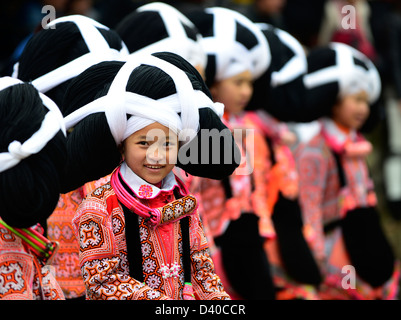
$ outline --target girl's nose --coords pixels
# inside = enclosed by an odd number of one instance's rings
[[[153,144],[148,150],[147,154],[147,158],[148,162],[153,163],[159,163],[159,164],[163,161],[165,157],[165,153],[163,149],[157,146],[157,144]]]

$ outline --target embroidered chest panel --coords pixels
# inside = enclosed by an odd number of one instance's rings
[[[74,230],[80,241],[80,259],[84,280],[89,288],[89,295],[96,299],[113,298],[156,299],[167,296],[173,299],[183,299],[184,275],[182,257],[183,250],[181,230],[179,221],[174,221],[167,225],[162,224],[156,227],[149,226],[142,217],[138,217],[139,238],[141,255],[138,255],[141,260],[144,280],[146,287],[142,284],[142,279],[136,279],[130,276],[129,262],[134,263],[131,254],[128,261],[126,234],[127,230],[125,216],[116,196],[109,184],[105,184],[96,190],[84,200],[73,219]],[[197,212],[189,217],[192,272],[192,282],[198,294],[208,299],[218,295],[223,289],[217,277],[203,270],[212,268],[212,262],[209,255],[207,242],[199,216]],[[131,251],[131,241],[129,249]]]

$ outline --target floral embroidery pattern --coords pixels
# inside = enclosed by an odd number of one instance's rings
[[[144,263],[143,264],[143,270],[148,273],[154,272],[156,268],[156,263],[155,261],[150,259],[146,259]]]
[[[161,208],[161,223],[165,223],[170,222],[174,219],[178,219],[190,214],[194,212],[197,207],[197,202],[194,196],[189,195],[174,201],[166,205]]]
[[[93,191],[94,195],[99,196],[101,196],[106,191],[110,189],[111,187],[109,182],[108,184],[102,185],[102,186],[98,188]]]
[[[15,240],[15,236],[11,233],[5,229],[1,228],[0,229],[0,240],[7,242],[14,242]]]
[[[80,240],[81,251],[80,253],[82,274],[87,290],[88,299],[132,299],[136,300],[171,299],[183,299],[184,283],[184,275],[182,263],[182,236],[178,223],[174,228],[174,239],[178,242],[175,248],[173,265],[168,265],[168,276],[164,280],[161,270],[166,260],[160,246],[157,228],[150,227],[142,217],[138,218],[142,257],[143,280],[139,281],[129,275],[129,263],[127,257],[127,249],[125,239],[125,222],[124,215],[117,201],[114,201],[115,194],[111,188],[97,195],[93,193],[86,198],[73,219],[74,229],[76,236],[84,235]],[[191,255],[200,253],[208,246],[200,223],[198,215],[191,215],[190,220],[190,231]],[[194,286],[194,291],[197,298],[206,300],[219,299],[230,299],[223,289],[216,291],[210,285],[206,283],[208,279],[196,279]],[[193,277],[200,272],[214,279],[212,262],[200,265],[192,259],[193,267],[209,268],[209,270],[194,272]],[[185,213],[187,207],[192,212],[190,207],[182,203],[177,212]],[[109,216],[102,214],[107,211]],[[97,242],[103,239],[103,243]],[[217,278],[217,282],[222,283]]]
[[[100,227],[96,221],[88,219],[88,220],[81,224],[80,233],[81,251],[89,249],[92,249],[101,247],[104,242],[104,239],[103,234]]]
[[[178,277],[179,275],[180,268],[181,268],[179,264],[175,263],[173,263],[170,268],[169,265],[169,264],[164,265],[163,263],[159,271],[162,275],[163,279],[166,279],[172,277]]]
[[[115,235],[119,235],[123,234],[124,229],[124,225],[123,221],[122,221],[120,216],[116,215],[115,217],[114,215],[112,221],[113,225],[113,229],[115,233]]]
[[[61,288],[54,277],[53,269],[50,273],[50,266],[42,266],[41,262],[35,263],[35,257],[27,252],[20,238],[13,234],[7,229],[0,227],[0,300],[60,300],[65,298]],[[40,277],[42,281],[39,281]]]
[[[147,185],[142,185],[139,187],[138,194],[139,196],[145,198],[150,198],[152,196],[153,190],[151,186]]]
[[[19,264],[15,262],[15,263],[11,262],[7,262],[0,266],[0,294],[2,297],[6,293],[10,291],[14,293],[23,293],[26,289],[23,277],[23,273]]]
[[[147,282],[149,287],[153,288],[151,289],[155,289],[157,288],[161,285],[161,281],[160,277],[159,277],[155,275],[152,275],[148,277],[148,282]]]
[[[148,257],[152,251],[151,247],[149,243],[144,243],[146,244],[143,244],[141,248],[143,258],[144,257]]]

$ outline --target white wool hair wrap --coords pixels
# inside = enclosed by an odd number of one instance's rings
[[[106,40],[97,28],[108,30],[111,30],[109,28],[88,17],[80,15],[69,15],[71,16],[60,17],[48,23],[46,28],[49,28],[63,22],[73,22],[78,28],[89,50],[89,52],[55,69],[48,73],[43,75],[32,81],[32,83],[39,91],[44,93],[50,90],[64,82],[71,79],[79,74],[84,70],[97,63],[108,60],[114,60],[121,61],[125,60],[129,53],[124,41],[121,42],[122,48],[120,51],[110,47]],[[12,77],[18,78],[18,71],[19,63],[17,62],[14,66]]]
[[[194,90],[190,81],[185,72],[168,62],[151,55],[135,55],[129,57],[114,79],[106,96],[101,97],[78,109],[65,118],[66,127],[71,128],[88,115],[97,112],[105,112],[108,124],[117,146],[134,132],[143,128],[152,123],[157,122],[169,128],[177,134],[180,141],[187,143],[195,137],[199,129],[199,108],[210,108],[221,118],[224,112],[224,106],[220,103],[215,103],[202,91]],[[173,79],[177,93],[161,99],[156,100],[142,95],[126,91],[126,86],[132,71],[140,65],[147,65],[161,69]],[[127,115],[131,116],[127,121]]]
[[[48,108],[49,112],[46,114],[38,131],[33,134],[29,139],[22,143],[15,140],[10,143],[8,147],[8,152],[4,152],[0,153],[0,172],[3,172],[17,165],[22,160],[41,151],[52,138],[61,130],[66,137],[66,130],[63,117],[57,105],[49,98],[42,93],[38,92],[43,104]],[[11,77],[2,77],[0,80],[0,91],[12,86],[25,83]]]
[[[271,83],[272,87],[277,87],[286,84],[303,75],[307,73],[307,60],[305,52],[301,44],[297,39],[287,32],[281,29],[275,27],[269,24],[263,23],[257,23],[258,27],[262,30],[272,30],[284,45],[294,54],[291,59],[287,61],[281,69],[277,71],[273,71],[271,75]]]
[[[240,13],[227,8],[217,7],[205,8],[206,13],[213,14],[214,18],[213,32],[213,36],[209,37],[203,37],[202,41],[202,45],[207,54],[216,56],[216,71],[215,80],[220,81],[234,76],[247,70],[251,72],[253,79],[257,78],[265,72],[269,66],[271,61],[271,55],[268,42],[260,29],[256,24]],[[237,21],[255,35],[258,42],[259,43],[249,50],[241,43],[236,40],[236,34],[238,31],[236,27]]]
[[[190,20],[174,7],[165,3],[159,2],[154,2],[142,6],[136,9],[137,12],[155,11],[160,15],[169,36],[168,37],[151,44],[135,52],[149,54],[164,51],[168,51],[180,55],[194,66],[206,67],[207,60],[207,56],[202,47],[201,43],[202,35],[198,32],[196,41],[188,37],[183,26],[184,25],[192,29],[196,29],[195,25]]]
[[[380,76],[378,71],[370,59],[366,57],[363,53],[348,45],[341,43],[332,42],[328,45],[336,52],[336,64],[319,70],[304,76],[304,83],[307,88],[313,88],[333,82],[338,82],[339,86],[339,96],[343,97],[347,95],[357,93],[363,90],[367,93],[371,104],[377,101],[381,92],[381,83]],[[362,61],[365,65],[367,69],[354,63],[354,57]]]

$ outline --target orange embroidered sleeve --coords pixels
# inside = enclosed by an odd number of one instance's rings
[[[106,300],[110,299],[125,300],[142,300],[161,299],[166,300],[170,298],[129,276],[126,258],[126,254],[118,247],[115,234],[116,228],[113,229],[113,224],[117,224],[122,221],[114,215],[110,215],[107,211],[105,202],[101,198],[89,197],[83,201],[76,214],[73,220],[74,230],[79,241],[80,245],[80,263],[87,294],[87,298],[95,300]]]
[[[192,265],[192,283],[196,300],[230,300],[229,296],[225,291],[222,283],[218,275],[215,273],[214,266],[209,250],[207,240],[203,231],[203,227],[198,214],[196,213],[191,216],[190,231],[191,255]]]

